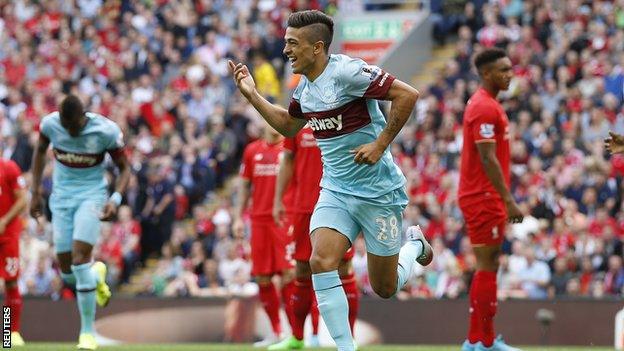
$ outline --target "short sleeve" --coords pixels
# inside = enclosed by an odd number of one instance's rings
[[[496,110],[487,108],[486,106],[476,108],[473,110],[474,116],[472,119],[471,128],[471,132],[475,143],[491,142],[494,143],[496,142],[497,126],[498,118],[496,114]]]
[[[296,141],[296,137],[289,137],[284,139],[284,144],[283,142],[284,149],[289,151],[294,154],[296,151],[297,145]]]
[[[53,129],[52,126],[53,122],[52,117],[53,119],[53,114],[49,114],[49,115],[44,116],[41,120],[39,127],[40,134],[42,134],[46,137],[51,140],[52,138]]]
[[[300,103],[293,97],[290,102],[288,110],[288,113],[293,117],[299,119],[305,119],[305,118],[302,111]]]
[[[13,191],[25,189],[26,185],[25,180],[21,174],[21,171],[18,165],[13,161],[9,160],[9,161],[5,163],[6,170],[8,177],[8,182],[9,188]]]
[[[253,151],[251,145],[246,148],[244,152],[240,170],[239,175],[244,179],[251,180],[253,171]]]
[[[377,66],[368,64],[364,61],[360,59],[351,59],[345,63],[341,73],[341,82],[346,93],[355,97],[361,97],[378,100],[385,99],[395,77]]]
[[[119,157],[123,154],[124,150],[123,132],[121,130],[118,125],[111,121],[110,126],[111,124],[110,133],[107,138],[109,138],[106,149],[113,159],[117,159]]]

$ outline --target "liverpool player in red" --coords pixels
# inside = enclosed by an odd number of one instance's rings
[[[251,198],[251,249],[252,273],[259,287],[259,298],[271,322],[273,334],[253,345],[258,348],[278,342],[282,331],[279,316],[280,303],[277,290],[272,281],[274,275],[282,275],[282,293],[285,301],[291,299],[289,295],[294,289],[294,284],[287,284],[292,278],[292,266],[287,256],[287,241],[285,228],[281,228],[276,225],[272,217],[273,199],[279,164],[279,156],[283,148],[283,137],[267,124],[262,138],[249,144],[244,151],[240,174],[240,181],[238,189],[238,204],[235,211],[235,218],[233,224],[233,231],[240,233],[244,230],[243,215]],[[290,320],[292,320],[292,311],[287,304],[285,308]]]
[[[498,268],[498,260],[504,235],[506,222],[519,223],[524,218],[509,189],[510,179],[510,146],[509,121],[501,105],[496,99],[498,92],[508,88],[513,75],[511,62],[504,51],[497,49],[487,49],[476,55],[474,62],[481,80],[481,86],[472,96],[467,104],[463,120],[463,130],[464,142],[462,151],[458,201],[465,218],[467,231],[477,260],[477,270],[474,276],[470,290],[470,325],[468,338],[462,346],[462,351],[478,351],[485,350],[508,351],[519,350],[505,344],[501,337],[494,338],[493,321],[497,307],[497,289],[496,276]]]
[[[11,308],[11,346],[21,346],[25,344],[19,333],[22,302],[17,283],[19,270],[19,236],[23,228],[20,215],[27,205],[27,199],[24,180],[19,168],[15,162],[0,158],[0,276],[5,282],[6,293],[4,305]]]
[[[277,350],[300,349],[304,347],[303,336],[303,330],[306,317],[309,312],[314,313],[313,305],[314,295],[311,278],[312,273],[309,262],[312,251],[309,226],[312,214],[320,193],[320,181],[323,173],[320,150],[313,135],[313,131],[309,126],[305,126],[293,137],[285,139],[283,155],[281,159],[274,200],[273,215],[276,223],[284,221],[284,206],[282,202],[283,192],[294,181],[296,182],[294,206],[291,214],[286,211],[288,218],[286,222],[291,223],[289,233],[292,233],[295,244],[294,258],[296,262],[296,270],[295,291],[292,302],[295,318],[292,336],[275,345],[271,346],[268,350]],[[339,267],[339,273],[349,306],[349,320],[352,334],[359,307],[359,295],[351,263],[353,256],[353,247],[346,253]]]

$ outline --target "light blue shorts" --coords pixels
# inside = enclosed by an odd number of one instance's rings
[[[50,198],[50,208],[52,215],[53,239],[56,253],[72,252],[72,245],[73,241],[80,241],[95,245],[100,235],[100,230],[101,224],[99,218],[106,200],[106,196],[99,195],[81,199],[60,199],[52,195]]]
[[[402,212],[409,202],[405,189],[401,187],[376,198],[364,198],[325,189],[322,189],[311,219],[310,228],[310,233],[319,228],[326,227],[336,230],[347,237],[352,244],[360,232],[362,232],[366,243],[367,251],[378,256],[392,256],[399,253],[402,242]]]

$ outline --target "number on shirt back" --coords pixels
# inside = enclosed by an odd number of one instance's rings
[[[386,218],[382,217],[376,217],[375,221],[379,228],[378,236],[377,237],[379,241],[384,241],[388,240],[388,228],[390,236],[393,240],[397,238],[399,234],[398,221],[395,216],[390,216]]]

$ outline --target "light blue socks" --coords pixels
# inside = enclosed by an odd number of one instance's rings
[[[346,295],[342,286],[337,270],[334,271],[312,274],[312,280],[318,304],[318,308],[331,335],[336,344],[339,351],[354,351],[355,349],[348,319],[349,309]]]
[[[397,269],[398,277],[397,288],[396,292],[398,293],[403,287],[411,275],[412,269],[417,257],[421,255],[424,249],[423,245],[421,241],[407,241],[402,247],[399,254],[399,264]]]
[[[97,280],[95,274],[91,268],[91,263],[86,263],[84,264],[71,266],[73,272],[75,276],[78,307],[81,319],[81,328],[80,333],[93,333],[94,331],[93,325],[94,323],[96,307],[96,298],[95,293]]]

